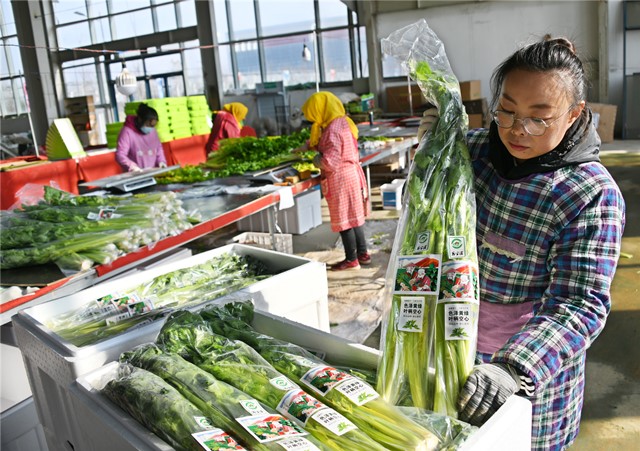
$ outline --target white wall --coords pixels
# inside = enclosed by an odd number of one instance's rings
[[[444,43],[446,52],[453,70],[460,81],[478,79],[482,81],[482,93],[484,97],[491,98],[489,81],[494,68],[522,45],[539,39],[547,33],[566,36],[574,42],[582,59],[597,75],[598,45],[598,1],[502,1],[461,4],[382,14],[377,15],[378,38],[384,38],[394,31],[424,18],[430,27]],[[598,81],[592,84],[596,90]]]

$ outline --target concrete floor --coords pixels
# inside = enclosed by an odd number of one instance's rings
[[[627,204],[626,225],[622,246],[623,256],[620,260],[612,288],[613,305],[606,327],[587,353],[585,401],[580,434],[570,451],[640,450],[640,345],[640,289],[640,141],[616,141],[602,145],[602,160],[620,186]],[[294,253],[300,253],[330,248],[334,246],[339,235],[331,232],[328,226],[326,211],[323,225],[301,236],[294,236]],[[379,190],[374,189],[372,195],[375,209],[370,220],[385,220],[397,218],[396,211],[382,210],[379,203]],[[379,328],[364,343],[373,347],[379,346]],[[371,185],[379,187],[379,182]]]

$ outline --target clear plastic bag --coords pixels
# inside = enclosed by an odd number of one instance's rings
[[[465,139],[468,121],[461,98],[458,82],[450,67],[443,44],[429,27],[422,20],[393,33],[382,42],[382,51],[400,60],[430,102],[437,107],[439,117],[432,128],[422,138],[410,169],[403,203],[405,207],[399,220],[386,279],[385,297],[389,300],[383,318],[381,345],[383,351],[378,370],[378,390],[386,400],[396,404],[414,406],[456,416],[455,404],[459,390],[473,367],[477,337],[477,318],[479,290],[475,233],[475,199],[472,168]]]

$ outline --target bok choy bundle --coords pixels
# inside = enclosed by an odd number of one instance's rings
[[[437,107],[439,119],[420,142],[410,171],[403,204],[404,208],[399,221],[387,275],[386,295],[389,301],[383,322],[381,345],[383,352],[379,365],[377,388],[385,400],[395,404],[424,408],[456,417],[455,403],[460,389],[472,369],[475,355],[479,293],[475,227],[475,199],[472,168],[465,140],[468,121],[461,98],[458,82],[451,70],[442,43],[423,20],[393,33],[383,41],[383,52],[401,60],[428,100]]]
[[[376,391],[363,380],[339,370],[301,347],[260,333],[252,329],[248,323],[252,320],[253,306],[249,301],[222,305],[209,305],[199,313],[215,332],[230,338],[241,340],[248,344],[278,370],[350,420],[369,436],[388,449],[401,451],[438,449],[439,441],[431,432],[417,424],[401,413],[398,408],[381,399]]]
[[[177,353],[219,379],[230,384],[300,424],[308,432],[330,449],[340,451],[347,449],[357,451],[382,451],[386,449],[373,440],[345,417],[307,393],[288,378],[274,368],[253,349],[243,342],[226,338],[213,332],[211,328],[200,315],[186,311],[179,311],[173,313],[166,321],[158,336],[157,342],[171,352]]]
[[[120,360],[156,374],[176,389],[211,419],[212,423],[231,433],[250,449],[255,451],[280,450],[293,439],[301,446],[306,443],[310,449],[316,450],[327,449],[296,424],[276,412],[245,393],[226,383],[217,379],[212,375],[175,354],[166,352],[153,343],[148,343],[137,347],[121,355]],[[305,450],[301,447],[296,449]]]

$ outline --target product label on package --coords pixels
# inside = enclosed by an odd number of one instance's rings
[[[425,297],[419,296],[402,296],[400,302],[400,310],[397,319],[396,328],[398,331],[411,332],[422,332],[426,305],[426,301]]]
[[[277,441],[276,444],[281,446],[284,450],[289,451],[321,451],[316,446],[304,437],[297,437],[293,438],[290,438]]]
[[[308,433],[301,429],[298,425],[278,414],[267,414],[265,415],[259,415],[237,418],[236,421],[242,426],[257,440],[261,443],[265,443],[283,438],[294,436],[306,435]]]
[[[113,218],[114,219],[122,217],[122,214],[115,214],[116,208],[114,207],[106,207],[101,209],[97,212],[88,212],[87,219],[96,221],[101,220]]]
[[[262,415],[268,413],[257,400],[253,399],[249,399],[245,400],[240,400],[239,403],[243,407],[245,411],[251,415]]]
[[[287,391],[292,390],[298,388],[296,384],[295,384],[291,381],[285,376],[280,376],[273,378],[269,381],[273,386],[283,391]]]
[[[438,294],[439,288],[441,261],[441,255],[430,255],[399,256],[396,265],[396,271],[394,289],[394,294],[400,294],[400,295],[412,293],[417,294],[434,295]]]
[[[440,285],[440,298],[471,299],[479,301],[479,286],[478,267],[473,261],[450,261],[442,264],[442,269]]]
[[[317,392],[322,395],[326,393],[339,383],[353,377],[330,366],[318,366],[308,371],[301,379],[301,381]]]
[[[361,406],[379,397],[379,394],[370,385],[359,379],[353,377],[334,387],[336,390],[342,393],[358,406]]]
[[[457,300],[450,300],[454,302],[447,303],[447,300],[443,300],[444,306],[444,335],[446,340],[469,340],[475,338],[476,334],[476,319],[477,303],[472,300],[469,302],[457,302]]]
[[[466,240],[464,236],[449,236],[447,240],[447,251],[450,258],[463,258],[467,255],[466,248]]]
[[[416,238],[416,242],[414,248],[414,252],[417,253],[428,251],[430,243],[431,237],[431,231],[426,231],[418,234]]]
[[[328,407],[315,412],[312,416],[313,419],[324,426],[336,435],[341,436],[346,433],[357,428],[354,424],[342,415],[334,410]]]
[[[310,395],[299,389],[295,389],[290,391],[282,398],[277,407],[277,410],[282,413],[298,420],[302,425],[306,425],[307,422],[315,412],[326,407],[325,405]]]
[[[236,442],[237,441],[221,429],[212,429],[191,434],[204,450],[211,451],[225,450],[246,451],[246,449]]]

